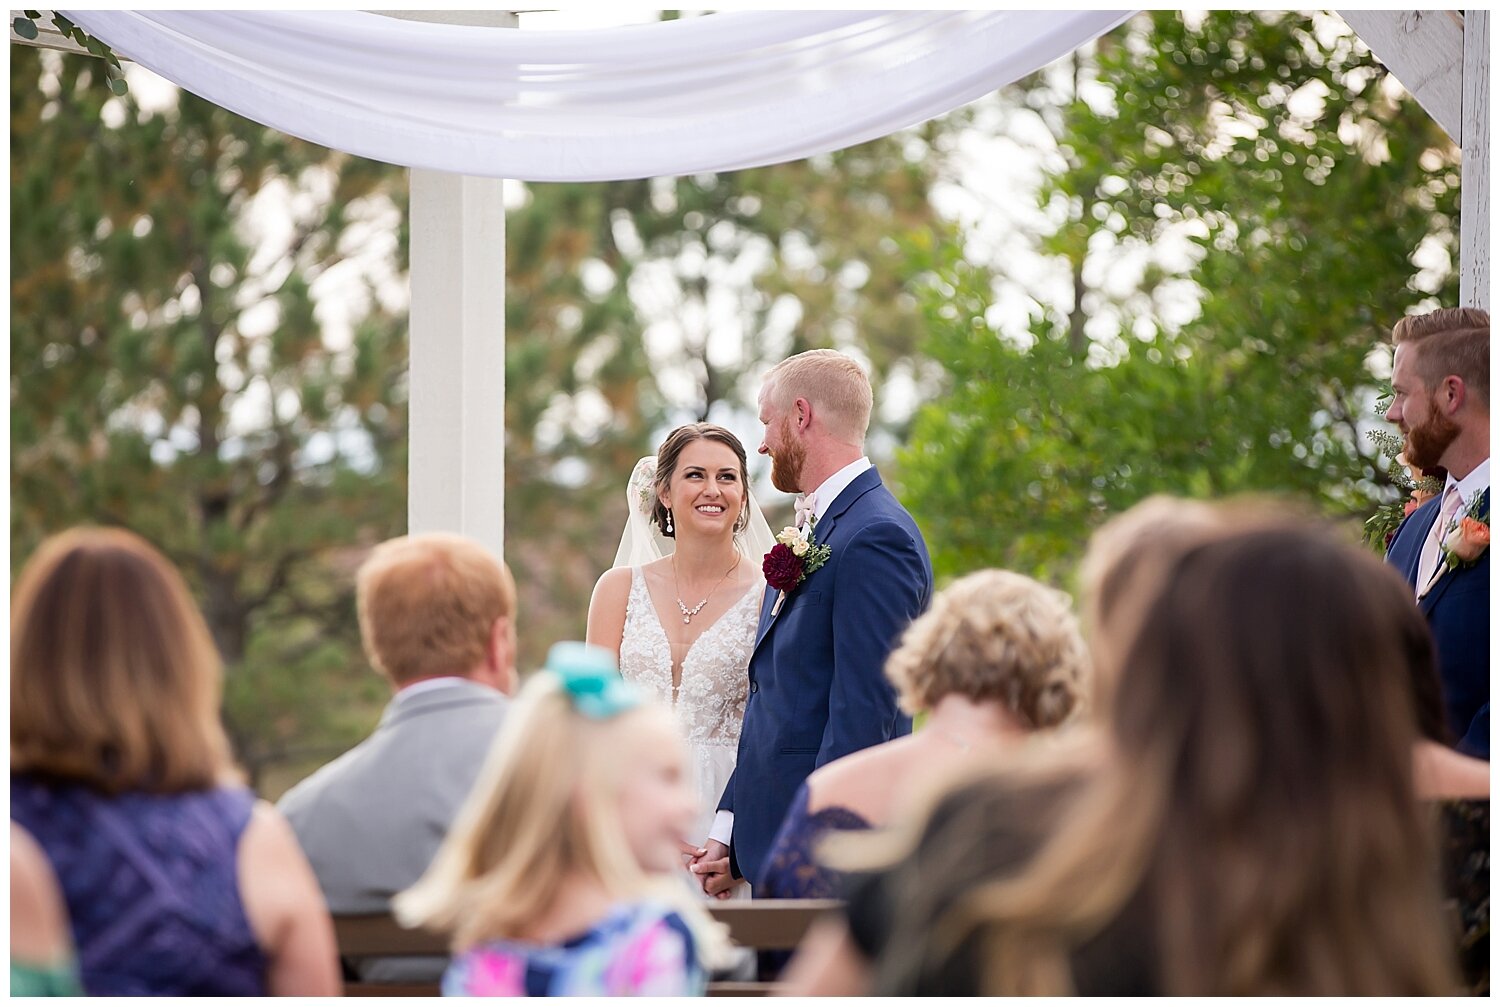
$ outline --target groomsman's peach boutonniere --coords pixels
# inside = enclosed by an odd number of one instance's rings
[[[789,526],[777,535],[777,544],[764,556],[763,569],[768,585],[780,592],[772,610],[773,616],[777,614],[787,594],[818,569],[831,557],[831,548],[818,543],[815,538],[816,519],[810,519],[805,533]]]
[[[1451,523],[1442,543],[1442,548],[1446,569],[1454,570],[1474,565],[1489,546],[1490,532],[1486,516],[1483,512],[1483,491],[1474,494],[1464,511]]]

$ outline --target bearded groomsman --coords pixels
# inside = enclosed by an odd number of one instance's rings
[[[1444,468],[1447,472],[1445,491],[1413,512],[1398,529],[1386,559],[1407,577],[1432,630],[1440,670],[1447,723],[1461,750],[1487,759],[1489,708],[1489,556],[1488,552],[1489,450],[1489,320],[1487,312],[1472,308],[1450,308],[1401,319],[1394,327],[1393,403],[1385,416],[1405,434],[1405,460],[1416,469]]]

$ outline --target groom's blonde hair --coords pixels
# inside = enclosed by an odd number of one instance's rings
[[[871,415],[873,400],[870,382],[862,367],[852,358],[835,350],[819,349],[797,354],[776,365],[766,377],[767,399],[780,411],[788,410],[799,397],[811,403],[829,435],[839,441],[858,447],[863,446]]]

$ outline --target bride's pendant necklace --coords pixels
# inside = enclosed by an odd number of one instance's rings
[[[675,553],[673,553],[671,560],[674,579],[674,586],[677,590],[677,601],[683,617],[682,622],[686,625],[690,624],[692,618],[698,614],[739,565],[740,557],[737,553],[734,563],[706,597],[695,606],[689,609],[681,597],[675,562]]]

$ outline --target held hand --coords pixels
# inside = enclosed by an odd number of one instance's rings
[[[721,899],[729,897],[732,888],[739,883],[733,876],[729,868],[728,857],[715,861],[704,861],[689,868],[694,872],[706,894]]]
[[[731,897],[733,888],[743,882],[734,878],[728,868],[727,860],[721,862],[725,868],[723,872],[705,876],[704,887],[705,893],[717,899],[723,900]]]
[[[680,846],[685,858],[685,864],[687,868],[697,879],[698,875],[697,866],[709,859],[708,845],[713,841],[705,841],[704,845],[694,846],[682,840]]]
[[[729,865],[728,847],[718,841],[710,839],[704,843],[704,853],[693,858],[688,868],[698,879],[705,892],[710,895],[719,895],[731,888],[734,882]]]
[[[699,851],[699,855],[694,857],[694,864],[701,865],[715,865],[711,869],[717,872],[729,873],[728,861],[729,857],[729,850],[728,846],[717,840],[711,838],[705,840]]]

